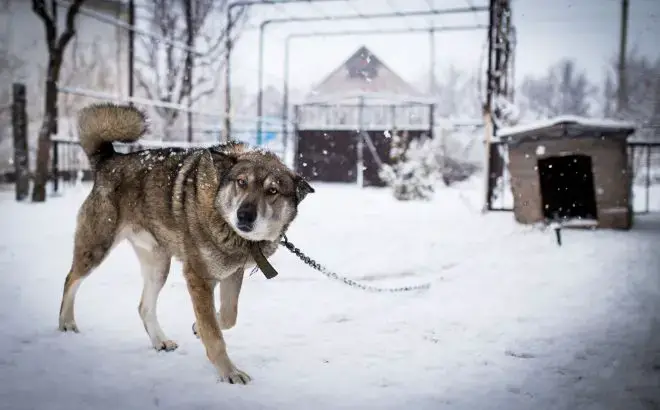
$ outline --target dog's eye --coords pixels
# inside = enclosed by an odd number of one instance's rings
[[[239,187],[243,187],[247,186],[247,181],[243,178],[238,178],[236,181]]]
[[[272,187],[267,190],[267,194],[274,195],[278,193],[277,189],[273,187]]]

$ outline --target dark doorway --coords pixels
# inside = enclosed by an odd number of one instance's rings
[[[538,160],[538,168],[544,217],[548,219],[597,219],[597,210],[591,157],[586,155],[568,155],[544,158]]]

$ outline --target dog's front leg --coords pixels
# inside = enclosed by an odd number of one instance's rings
[[[192,301],[194,312],[196,317],[197,329],[205,348],[208,359],[214,365],[218,372],[222,381],[240,384],[247,384],[251,379],[248,375],[234,366],[227,354],[225,342],[216,317],[213,296],[214,285],[213,281],[202,278],[187,262],[184,266],[184,274]]]
[[[242,285],[244,274],[244,269],[240,269],[230,276],[220,281],[220,309],[218,313],[218,319],[221,329],[231,329],[236,323],[237,317],[238,301]]]
[[[220,291],[219,293],[220,309],[217,313],[217,318],[220,328],[223,330],[231,329],[236,323],[237,316],[238,302],[244,276],[244,270],[241,268],[230,276],[220,281]],[[194,335],[199,338],[197,323],[195,321],[192,326],[192,330]]]

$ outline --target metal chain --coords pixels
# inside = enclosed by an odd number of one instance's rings
[[[430,283],[418,285],[393,288],[382,288],[366,285],[359,283],[330,271],[311,258],[304,254],[300,249],[296,247],[284,236],[280,243],[300,259],[306,264],[329,278],[339,281],[349,286],[369,292],[388,292],[395,293],[429,289]]]

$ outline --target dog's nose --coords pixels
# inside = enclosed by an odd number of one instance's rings
[[[237,211],[237,220],[239,224],[244,225],[249,225],[255,222],[257,215],[257,210],[255,205],[251,204],[242,204]]]

